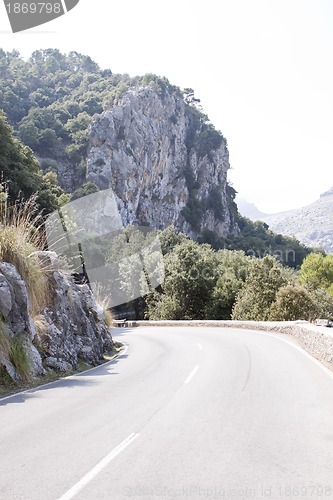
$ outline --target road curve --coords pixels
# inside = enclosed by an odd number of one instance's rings
[[[65,379],[34,390],[0,400],[0,499],[49,500],[110,500],[137,499],[272,498],[333,498],[333,377],[294,343],[283,341],[281,336],[259,332],[214,328],[157,328],[115,329],[114,338],[125,343],[126,351],[118,359],[83,374]]]

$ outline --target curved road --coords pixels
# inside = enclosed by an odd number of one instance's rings
[[[246,331],[217,328],[157,328],[115,329],[114,338],[125,343],[126,351],[118,359],[82,374],[37,389],[0,400],[0,499],[47,500],[96,500],[149,499],[264,498],[276,499],[289,498],[333,498],[333,377],[328,371],[307,355],[292,341],[285,341],[282,336]]]

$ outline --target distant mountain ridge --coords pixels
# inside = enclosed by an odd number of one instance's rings
[[[254,209],[252,215],[250,210],[246,210],[246,203],[243,210],[242,204],[238,203],[238,207],[241,213],[253,220],[261,220],[269,225],[270,229],[275,232],[287,236],[294,236],[304,244],[311,247],[319,247],[323,249],[328,253],[333,253],[333,186],[329,190],[321,194],[319,199],[312,203],[304,207],[274,214],[269,215],[260,213],[257,208],[257,214]],[[252,204],[247,204],[251,207]]]
[[[244,216],[249,218],[254,221],[258,220],[262,220],[262,218],[267,216],[268,214],[265,213],[260,211],[254,203],[249,202],[245,199],[236,197],[235,201],[237,205],[239,212]]]

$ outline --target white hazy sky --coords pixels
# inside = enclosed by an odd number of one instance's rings
[[[18,49],[23,57],[27,57],[36,49],[52,47],[67,52],[73,50],[89,55],[104,68],[109,68],[113,71],[133,75],[150,72],[166,76],[173,84],[194,89],[211,121],[227,138],[232,169],[228,176],[241,196],[255,203],[261,211],[274,212],[307,205],[333,185],[333,37],[333,0],[171,0],[167,2],[147,0],[93,0],[80,0],[79,4],[66,15],[38,28],[17,34],[11,33],[4,5],[0,4],[0,46],[5,50]]]

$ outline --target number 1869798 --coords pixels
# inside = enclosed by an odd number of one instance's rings
[[[51,3],[37,2],[21,3],[15,2],[17,3],[10,3],[6,4],[6,7],[8,14],[40,14],[44,13],[49,14],[62,14],[62,7],[61,3]]]

